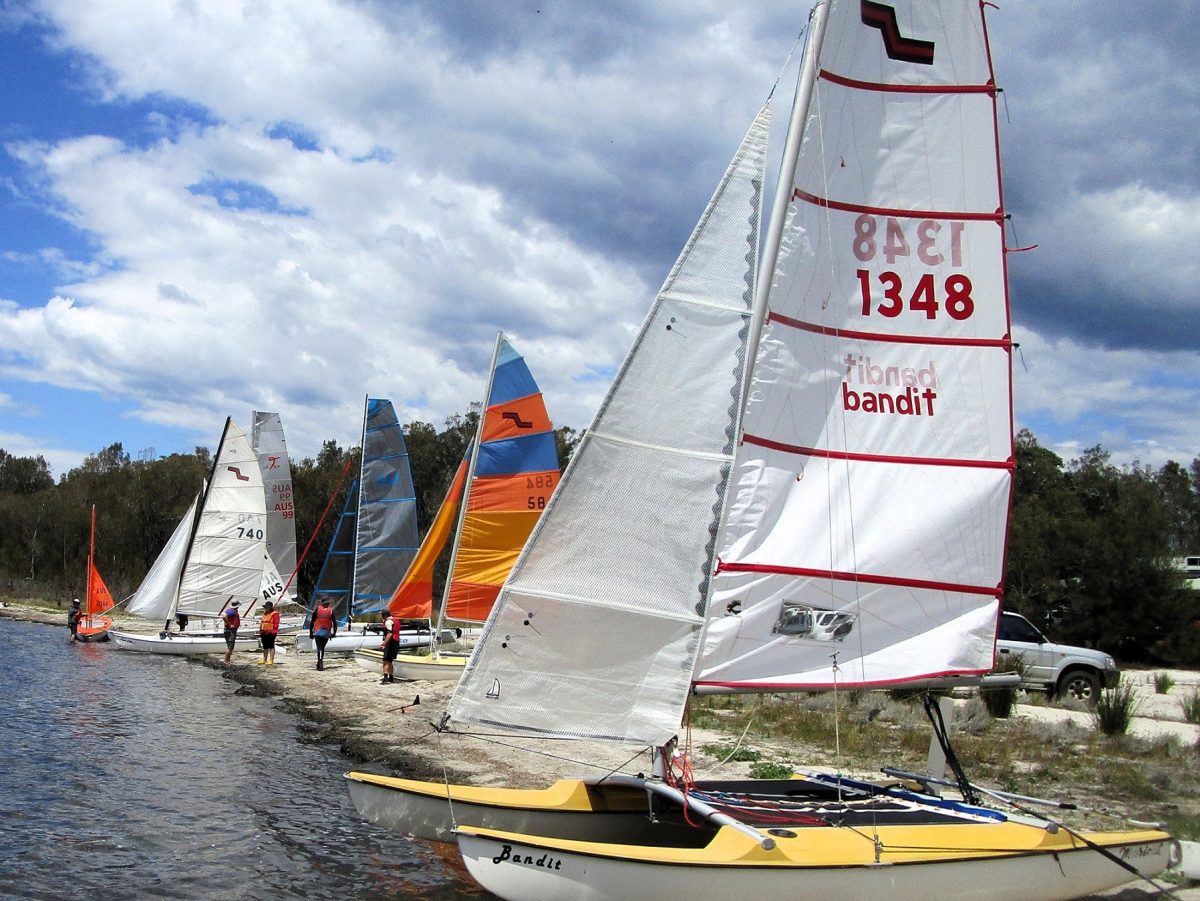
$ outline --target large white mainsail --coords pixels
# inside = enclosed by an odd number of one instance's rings
[[[262,476],[267,513],[266,539],[275,574],[286,583],[296,570],[297,548],[292,480],[283,427],[279,413],[252,411],[251,443],[257,455]],[[297,593],[294,579],[286,588],[287,600],[295,601]],[[271,577],[269,585],[274,586],[275,580]],[[278,602],[280,598],[267,598],[263,597]]]
[[[701,636],[703,609],[724,491],[734,451],[734,427],[745,367],[744,349],[753,303],[764,164],[771,112],[761,110],[656,300],[609,393],[505,585],[451,703],[448,716],[456,722],[496,725],[540,734],[599,738],[643,744],[663,743],[678,729]]]
[[[981,12],[950,16],[933,4],[832,4],[827,28],[839,37],[823,47],[791,187],[792,200],[754,370],[704,652],[697,680],[698,686],[767,690],[886,685],[990,670],[1000,594],[1013,462],[1009,333],[994,84]]]
[[[232,420],[227,420],[210,481],[206,490],[180,582],[177,611],[191,616],[217,617],[235,599],[245,606],[259,596],[266,553],[266,508],[258,460],[246,436]]]

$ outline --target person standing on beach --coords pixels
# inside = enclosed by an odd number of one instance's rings
[[[381,646],[383,653],[383,677],[380,684],[394,683],[393,666],[400,646],[399,637],[401,622],[399,617],[389,616],[385,620],[385,638]]]
[[[80,600],[76,598],[72,602],[67,615],[67,622],[71,638],[69,639],[73,642],[78,640],[78,626],[81,615],[81,604]]]
[[[260,619],[259,629],[263,658],[259,665],[273,665],[275,661],[275,641],[279,630],[280,614],[271,601],[266,601]]]
[[[233,600],[227,609],[223,612],[222,617],[224,624],[224,629],[223,633],[227,648],[224,660],[225,665],[230,666],[231,656],[235,646],[238,631],[240,627],[240,619],[239,604],[238,600]]]
[[[336,634],[337,624],[329,600],[325,597],[314,612],[310,621],[309,634],[315,645],[317,653],[317,659],[316,670],[324,670],[323,662],[325,647],[330,638]]]

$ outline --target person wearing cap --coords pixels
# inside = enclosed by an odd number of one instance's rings
[[[275,661],[275,641],[279,630],[280,614],[271,601],[265,601],[260,619],[259,630],[263,658],[258,665],[273,665]]]
[[[233,599],[222,615],[224,630],[223,634],[227,647],[224,663],[227,667],[231,661],[231,656],[235,646],[238,630],[240,626],[240,621],[239,601]]]
[[[82,615],[81,610],[81,601],[77,598],[72,601],[67,617],[67,623],[70,631],[71,639],[73,642],[78,640],[78,625]]]

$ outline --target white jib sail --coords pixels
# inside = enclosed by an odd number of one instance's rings
[[[151,620],[163,621],[172,615],[179,583],[196,517],[196,511],[201,495],[197,495],[149,570],[127,606],[129,613]]]
[[[266,511],[262,480],[257,458],[246,436],[233,421],[228,419],[180,584],[178,611],[191,615],[217,617],[233,599],[245,606],[259,596],[266,553]]]
[[[754,369],[729,512],[698,685],[734,689],[785,689],[883,685],[989,671],[1002,579],[1012,467],[1010,348],[994,86],[980,3],[951,2],[850,3],[834,0],[793,184],[795,190],[769,297],[769,313]]]
[[[611,389],[511,573],[448,709],[452,720],[541,734],[644,744],[662,743],[678,730],[701,637],[703,610],[719,517],[733,453],[734,427],[745,371],[745,343],[753,304],[764,163],[771,113],[761,110],[656,300]]]
[[[297,547],[292,480],[283,427],[279,413],[253,411],[252,416],[252,445],[257,455],[262,476],[267,512],[267,547],[272,559],[275,572],[286,582],[296,569]],[[296,586],[294,581],[287,589],[288,600],[296,601]],[[281,598],[271,598],[278,604]]]

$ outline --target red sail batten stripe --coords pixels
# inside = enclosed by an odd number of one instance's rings
[[[849,78],[821,69],[818,76],[822,80],[841,86],[859,90],[888,93],[935,94],[985,94],[993,97],[997,91],[993,83],[984,84],[910,85],[868,82]]]
[[[693,686],[736,689],[741,688],[752,688],[756,690],[817,690],[826,689],[833,683],[829,681],[813,682],[787,682],[750,680],[742,681],[725,681],[697,679],[693,682]],[[928,680],[959,676],[979,676],[987,674],[991,670],[983,669],[972,669],[968,670],[950,670],[883,680],[846,680],[839,678],[837,684],[839,688],[879,688]]]
[[[989,221],[1003,224],[1004,216],[1003,211],[985,212],[914,210],[882,207],[838,201],[818,196],[797,187],[793,190],[792,200],[803,200],[814,205],[839,211],[863,213],[900,218],[933,219],[960,221]]]
[[[977,468],[1013,471],[1015,467],[1014,459],[989,461],[953,458],[920,457],[859,453],[844,451],[835,451],[792,445],[753,435],[747,433],[742,436],[742,442],[765,448],[795,455],[861,462],[874,462],[918,465],[949,466],[963,468]]]
[[[1011,338],[1007,335],[1001,338],[965,338],[907,335],[891,335],[823,326],[799,320],[773,312],[768,315],[768,320],[801,330],[819,334],[856,340],[948,346],[981,347],[994,347],[1006,350],[1011,350]]]
[[[1002,590],[999,586],[979,586],[927,580],[907,579],[896,577],[767,564],[751,564],[729,563],[723,561],[718,564],[717,573],[759,573],[808,577],[838,581],[904,587],[1000,597]]]

